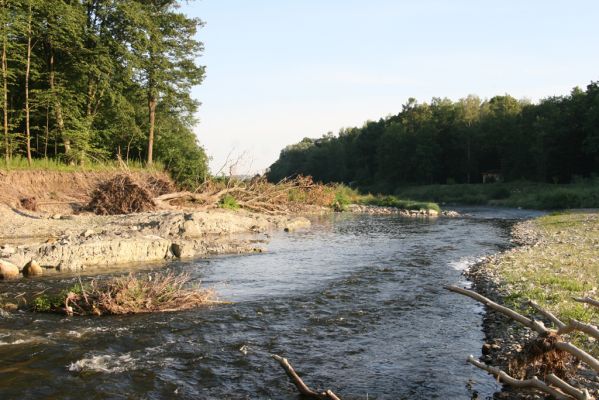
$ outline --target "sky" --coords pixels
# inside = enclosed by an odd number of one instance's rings
[[[599,22],[599,1],[509,0],[493,1],[469,0],[197,0],[183,5],[182,12],[206,22],[197,35],[206,47],[198,62],[206,67],[205,81],[193,90],[192,96],[201,102],[195,133],[211,158],[210,166],[213,173],[251,174],[263,171],[277,159],[281,149],[306,137],[316,137],[397,113],[410,96],[424,103],[434,97],[445,97],[455,100],[474,93],[484,98],[505,94],[534,101],[554,95],[567,95],[574,86],[584,87],[599,78]]]

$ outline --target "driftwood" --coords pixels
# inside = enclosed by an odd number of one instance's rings
[[[536,377],[524,380],[515,379],[497,367],[490,366],[477,360],[471,354],[467,361],[478,368],[482,369],[495,376],[502,382],[516,388],[530,388],[538,390],[550,395],[557,400],[570,400],[574,399],[581,400],[592,400],[592,398],[586,389],[582,390],[575,388],[554,375],[548,375],[546,379],[548,383],[541,380]],[[550,386],[549,384],[553,385],[554,387]]]
[[[573,298],[574,301],[588,304],[595,307],[599,307],[599,300],[594,299],[589,297],[585,297],[583,298]]]
[[[301,394],[307,397],[315,399],[324,400],[341,400],[335,393],[330,390],[328,390],[321,392],[315,391],[308,387],[299,376],[295,371],[287,359],[277,355],[271,355],[275,360],[279,362],[279,363],[285,371],[288,376]]]
[[[558,329],[549,329],[542,322],[526,317],[515,311],[499,304],[473,291],[455,286],[446,286],[446,289],[472,298],[492,309],[499,312],[544,336],[553,336],[557,339],[553,345],[554,349],[567,352],[599,373],[599,361],[594,357],[571,343],[563,340],[561,335],[577,331],[585,333],[597,339],[599,334],[597,327],[573,319],[565,323],[551,313],[532,301],[528,303],[535,310],[553,323]],[[522,380],[516,379],[496,367],[490,366],[476,360],[470,355],[468,362],[492,374],[504,383],[514,387],[535,389],[550,395],[554,398],[560,400],[592,400],[588,390],[575,388],[560,378],[552,374],[547,375],[544,382],[535,376],[533,378]],[[576,300],[594,305],[593,299],[585,298]]]

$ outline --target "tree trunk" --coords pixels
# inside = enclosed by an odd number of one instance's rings
[[[29,81],[30,71],[31,57],[32,47],[31,43],[32,39],[32,17],[31,0],[29,3],[28,28],[27,58],[26,62],[25,85],[25,114],[26,136],[26,142],[27,158],[28,164],[30,167],[32,163],[31,148],[30,121],[29,87]]]
[[[6,49],[7,45],[6,24],[4,21],[3,26],[3,32],[2,63],[3,91],[3,126],[5,149],[5,161],[7,166],[10,158],[9,140],[8,125],[8,95],[7,82],[8,78],[7,67],[7,60]],[[0,4],[4,7],[6,6],[4,1]]]
[[[153,161],[153,148],[154,138],[155,116],[156,105],[157,101],[156,98],[153,94],[149,94],[148,98],[149,118],[149,125],[148,144],[147,165],[152,165]]]
[[[48,155],[49,132],[49,107],[50,106],[46,105],[46,119],[45,130],[44,134],[45,134],[44,154],[44,158],[47,159]]]
[[[63,140],[65,154],[69,154],[71,149],[71,144],[69,139],[64,137],[64,121],[62,113],[62,109],[61,104],[59,98],[55,92],[55,82],[54,59],[54,53],[51,47],[50,49],[49,68],[49,80],[50,88],[53,93],[54,97],[54,108],[58,134]]]

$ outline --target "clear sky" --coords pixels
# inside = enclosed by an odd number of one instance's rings
[[[232,160],[244,156],[234,173],[251,173],[263,170],[276,160],[281,149],[306,137],[318,137],[343,127],[360,126],[366,121],[397,113],[410,96],[422,102],[435,97],[460,98],[473,93],[485,98],[504,93],[533,100],[549,96],[566,94],[575,86],[585,87],[591,80],[599,80],[599,0],[563,0],[279,0],[197,0],[183,6],[181,10],[206,22],[198,37],[206,46],[200,63],[207,66],[206,80],[192,92],[202,103],[198,115],[200,122],[196,129],[199,140],[212,158],[211,171],[217,172],[231,153]]]

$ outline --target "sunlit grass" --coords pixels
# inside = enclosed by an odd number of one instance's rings
[[[103,161],[93,160],[88,160],[81,165],[69,164],[57,159],[47,158],[40,159],[36,158],[32,159],[32,163],[30,167],[26,158],[19,156],[11,158],[7,164],[5,160],[0,160],[0,170],[36,170],[47,171],[70,172],[94,172],[117,171],[127,169],[136,171],[140,170],[162,172],[164,168],[163,164],[159,162],[155,162],[149,167],[139,161],[130,161],[126,163],[115,160],[107,160]]]
[[[533,300],[566,322],[571,318],[594,324],[599,323],[599,309],[573,301],[573,297],[599,297],[599,212],[577,212],[548,215],[526,223],[540,235],[540,240],[535,246],[525,246],[504,254],[493,266],[503,279],[509,294],[505,300],[513,306],[522,308],[526,300]],[[599,349],[595,343],[580,343],[589,347],[595,354],[599,354]]]

